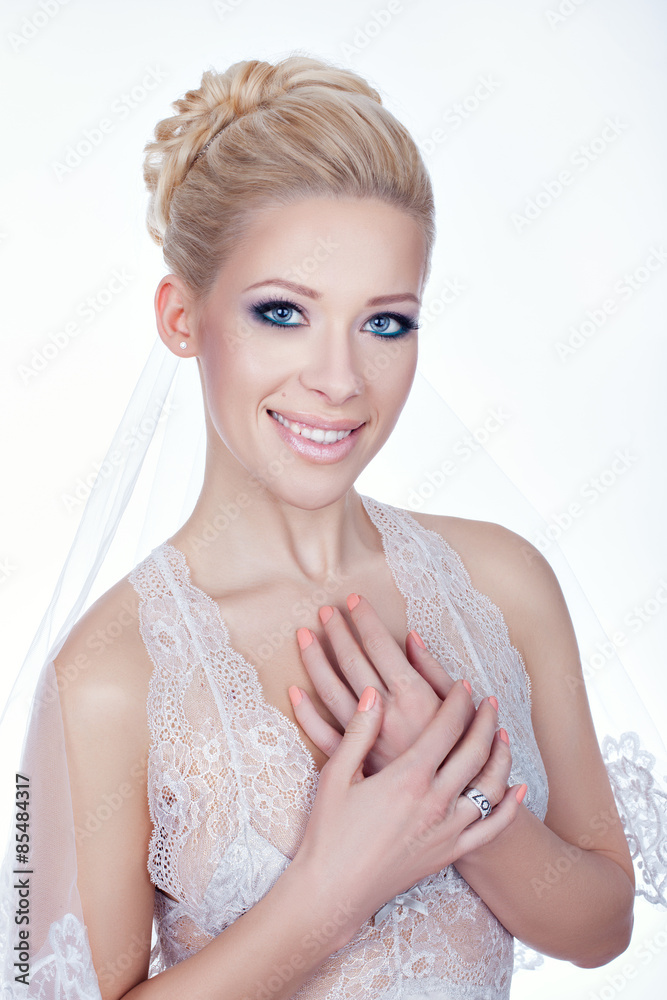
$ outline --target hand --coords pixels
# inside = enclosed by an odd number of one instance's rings
[[[484,769],[494,760],[501,787],[505,787],[512,766],[509,748],[495,732],[496,712],[487,699],[482,702],[466,730],[472,702],[462,682],[455,682],[443,703],[412,745],[378,773],[364,778],[363,763],[380,732],[384,706],[382,694],[376,692],[374,703],[364,711],[364,703],[374,690],[368,686],[339,744],[321,771],[317,792],[301,845],[293,862],[305,875],[305,882],[354,913],[359,928],[383,903],[468,853],[491,842],[511,824],[517,814],[524,786],[504,790],[488,819],[481,819],[477,807],[461,794],[474,778],[486,795],[488,789],[483,782]]]
[[[407,635],[405,655],[369,602],[361,596],[355,606],[351,596],[351,617],[363,643],[365,656],[339,609],[326,607],[319,610],[325,631],[347,684],[336,673],[316,636],[308,629],[300,629],[298,635],[304,665],[322,701],[345,729],[355,713],[358,699],[366,686],[371,685],[382,694],[383,706],[382,726],[375,744],[367,755],[364,771],[367,775],[376,773],[411,746],[439,709],[455,682],[443,666],[416,640],[414,632]],[[296,719],[313,743],[330,758],[342,739],[342,734],[322,718],[306,692],[297,689],[303,697],[297,704],[292,701]],[[467,711],[464,730],[469,726],[474,714],[474,708],[471,702]]]

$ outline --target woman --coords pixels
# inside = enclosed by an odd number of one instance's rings
[[[239,63],[185,95],[148,148],[149,227],[171,269],[155,294],[159,336],[174,355],[197,358],[205,405],[207,448],[204,484],[194,510],[183,526],[97,601],[73,628],[44,677],[32,732],[57,746],[61,710],[76,849],[76,884],[53,889],[70,902],[56,926],[46,905],[36,916],[40,965],[30,987],[45,996],[507,997],[514,934],[538,950],[587,966],[603,964],[626,948],[632,925],[633,867],[589,715],[571,622],[555,577],[537,549],[499,525],[403,512],[355,493],[354,481],[390,435],[410,389],[416,365],[418,307],[428,274],[434,231],[430,181],[412,140],[360,77],[308,58]],[[155,906],[159,935],[149,976],[150,928]],[[44,828],[33,846],[38,860],[49,852]]]

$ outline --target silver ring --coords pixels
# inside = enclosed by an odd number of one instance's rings
[[[469,798],[477,807],[480,811],[481,815],[481,819],[487,818],[492,811],[492,807],[487,797],[478,789],[473,787],[466,790],[462,794]]]

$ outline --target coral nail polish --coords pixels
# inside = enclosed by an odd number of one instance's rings
[[[424,643],[417,631],[413,629],[409,634],[412,636],[418,646],[422,649],[426,648]]]
[[[358,605],[360,601],[360,597],[356,594],[350,594],[347,599],[347,605],[350,611],[351,611]]]
[[[304,649],[312,643],[313,639],[310,630],[307,628],[304,627],[297,629],[297,639],[300,649]]]
[[[374,703],[376,695],[376,691],[372,686],[368,686],[363,691],[358,704],[358,710],[362,712],[370,709]]]
[[[488,700],[491,704],[495,710],[497,713],[498,711],[498,702],[495,696],[489,696]]]
[[[333,608],[329,606],[327,606],[320,608],[319,615],[321,622],[325,625],[329,621],[333,614]]]
[[[516,793],[516,799],[520,804],[523,800],[527,791],[527,786],[524,782],[519,788]]]
[[[288,694],[290,698],[291,704],[295,707],[299,704],[303,697],[298,687],[293,685],[288,688]]]
[[[504,728],[500,728],[499,731],[499,735],[500,739],[508,745],[510,743],[508,734]]]
[[[472,689],[470,684],[467,680],[463,680],[462,682],[467,691],[469,695],[472,695]]]

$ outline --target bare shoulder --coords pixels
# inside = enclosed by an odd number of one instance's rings
[[[411,512],[418,523],[440,535],[459,555],[469,575],[474,588],[489,597],[500,610],[507,625],[511,642],[521,652],[531,677],[545,660],[541,654],[546,644],[560,648],[562,657],[571,665],[573,657],[579,659],[572,623],[558,579],[544,555],[526,538],[499,523],[457,517]]]
[[[140,633],[139,616],[139,595],[125,576],[101,596],[74,625],[54,662],[57,682],[66,727],[73,731],[83,724],[92,729],[104,717],[136,732],[137,723],[145,719],[145,705],[152,664]]]
[[[77,854],[77,884],[95,966],[104,1000],[116,1000],[148,976],[154,892],[148,869],[149,845],[152,827],[147,784],[150,737],[146,701],[153,666],[140,634],[139,597],[126,577],[103,594],[75,624],[54,662],[62,714]],[[118,955],[129,956],[125,965],[118,966]]]
[[[424,514],[414,514],[419,524],[439,534],[460,556],[469,573],[473,586],[492,600],[503,614],[512,644],[520,651],[531,680],[531,717],[536,740],[548,778],[549,796],[545,825],[568,842],[585,844],[608,855],[620,865],[632,884],[634,879],[632,863],[601,755],[589,707],[575,632],[559,582],[547,559],[527,539],[496,523]],[[599,821],[600,816],[606,817],[604,827]]]

